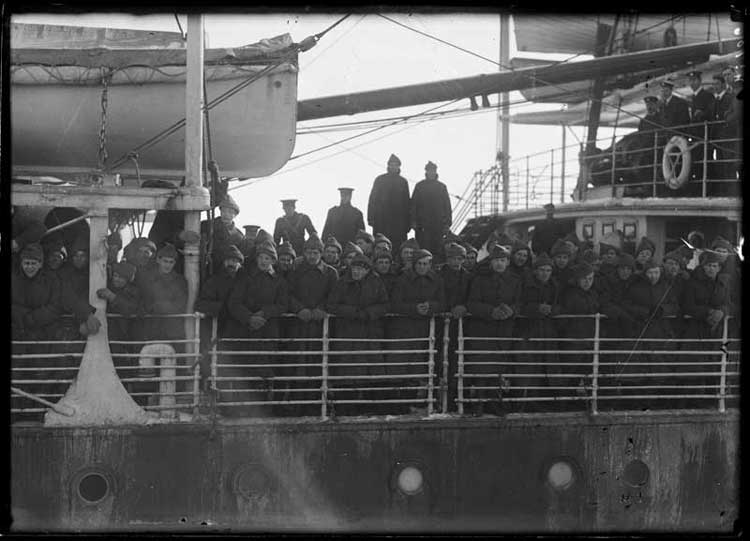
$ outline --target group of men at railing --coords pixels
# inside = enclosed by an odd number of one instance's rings
[[[623,137],[613,148],[588,157],[594,185],[621,183],[641,186],[641,190],[630,191],[650,195],[659,195],[670,192],[689,179],[709,182],[705,195],[740,195],[735,182],[742,170],[742,104],[741,99],[742,79],[727,81],[725,74],[714,74],[710,91],[704,88],[701,71],[688,72],[691,95],[684,99],[673,94],[674,83],[670,80],[662,81],[660,96],[649,95],[644,98],[647,110],[646,116],[639,123],[638,131]],[[681,136],[687,143],[689,159],[684,175],[680,176],[681,164],[669,175],[680,179],[665,178],[661,165],[665,147],[674,136]],[[693,195],[702,195],[698,183],[693,181]],[[671,191],[661,186],[663,180],[668,180]],[[653,182],[656,193],[646,187]],[[613,161],[611,154],[616,151]]]

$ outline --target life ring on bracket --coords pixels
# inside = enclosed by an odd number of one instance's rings
[[[669,139],[664,148],[662,163],[662,172],[666,186],[674,191],[680,188],[689,180],[692,166],[692,159],[691,152],[688,141],[684,136],[676,135]]]

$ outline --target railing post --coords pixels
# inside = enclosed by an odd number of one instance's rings
[[[201,375],[200,370],[201,351],[200,344],[200,322],[201,318],[200,314],[196,313],[193,315],[194,321],[194,335],[195,361],[193,367],[193,414],[195,415],[199,413],[200,393],[200,379]]]
[[[427,398],[428,402],[427,407],[427,412],[429,416],[433,413],[434,377],[435,344],[435,316],[430,316],[429,333],[429,339],[428,370],[428,379]]]
[[[551,149],[550,154],[550,160],[551,158],[550,167],[550,203],[554,203],[554,149]]]
[[[441,409],[442,413],[448,413],[449,380],[449,356],[450,352],[449,348],[450,336],[450,317],[446,316],[444,320],[443,339],[443,350],[442,373],[441,396]]]
[[[722,341],[721,373],[720,379],[719,400],[719,412],[724,413],[726,412],[726,377],[728,358],[728,317],[725,317],[723,322]]]
[[[525,187],[526,203],[526,209],[530,208],[529,207],[529,190],[530,170],[529,157],[527,154],[526,159],[526,183]]]
[[[708,155],[708,122],[704,120],[704,130],[703,153],[702,180],[702,197],[705,198],[707,194],[707,177]]]
[[[177,387],[175,378],[177,374],[176,365],[176,357],[169,355],[163,355],[160,359],[159,380],[159,398],[158,402],[159,406],[168,406],[160,409],[158,416],[172,419],[177,418],[176,399],[175,394]]]
[[[566,155],[566,128],[565,124],[562,124],[562,146],[561,169],[561,177],[560,200],[560,204],[565,202],[564,196],[565,188],[565,177]]]
[[[211,356],[210,379],[211,387],[214,392],[218,394],[217,380],[218,372],[218,356],[217,352],[218,342],[218,321],[217,317],[212,317],[212,326],[210,343],[211,345]]]
[[[613,141],[612,147],[611,158],[611,197],[615,197],[616,193],[615,189],[616,165],[616,146]]]
[[[328,392],[328,380],[329,342],[329,325],[330,317],[327,313],[323,320],[322,339],[322,368],[321,391],[321,418],[325,420],[328,416],[327,410]]]
[[[458,413],[462,415],[464,412],[464,383],[463,379],[464,373],[464,341],[463,318],[459,318],[458,323],[458,379],[457,383]]]
[[[654,130],[653,158],[652,188],[652,197],[656,197],[657,188],[658,164],[658,130]]]
[[[598,414],[598,380],[599,372],[600,332],[600,322],[601,314],[597,312],[595,316],[594,343],[593,363],[592,380],[592,390],[591,413],[595,415]]]

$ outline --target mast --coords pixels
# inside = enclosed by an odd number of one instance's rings
[[[507,212],[509,205],[509,177],[508,170],[509,148],[509,94],[507,90],[500,93],[500,107],[498,113],[498,119],[499,123],[497,137],[497,142],[498,156],[500,159],[502,182],[502,190],[503,196],[502,211]],[[509,63],[510,55],[510,16],[507,12],[500,15],[500,37],[499,41],[500,45],[499,56],[501,71],[506,70]]]

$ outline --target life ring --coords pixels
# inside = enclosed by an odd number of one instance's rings
[[[683,136],[675,135],[667,143],[664,148],[662,163],[662,172],[666,184],[671,190],[676,190],[682,187],[689,179],[692,165],[692,158],[687,139]]]

